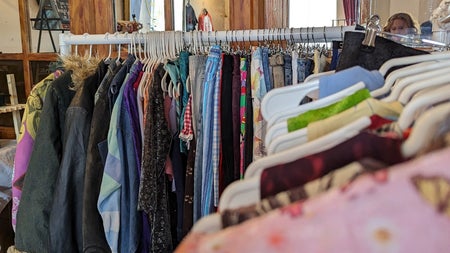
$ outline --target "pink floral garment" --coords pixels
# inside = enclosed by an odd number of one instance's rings
[[[448,165],[450,161],[450,148],[448,148],[373,174],[368,174],[360,177],[352,183],[304,202],[299,202],[236,226],[208,235],[190,233],[175,252],[316,252],[406,252],[411,253],[450,252],[450,171]]]

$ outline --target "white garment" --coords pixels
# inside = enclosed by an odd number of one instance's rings
[[[202,31],[210,31],[214,30],[212,28],[212,23],[208,15],[205,15],[203,19],[203,24],[204,30]]]

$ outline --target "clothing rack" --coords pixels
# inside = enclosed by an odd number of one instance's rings
[[[189,46],[195,40],[200,41],[201,43],[234,42],[267,41],[290,41],[298,43],[313,43],[330,42],[333,40],[343,40],[345,31],[355,31],[355,26],[341,26],[325,27],[282,28],[266,29],[242,30],[218,31],[202,32],[204,31],[178,32],[174,33],[181,33],[184,44]],[[143,42],[144,36],[135,36],[135,33],[131,34],[126,33],[122,34],[117,33],[113,34],[90,34],[76,35],[68,33],[63,33],[59,35],[60,54],[64,56],[70,54],[71,45],[129,44],[134,42],[139,43]],[[169,32],[149,32],[152,33],[171,33]]]

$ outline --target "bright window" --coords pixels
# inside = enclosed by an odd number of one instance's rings
[[[336,19],[337,13],[337,1],[335,0],[291,0],[289,8],[289,27],[311,27],[328,26],[332,26],[332,21]]]
[[[182,31],[183,29],[183,15],[184,5],[183,0],[174,0],[173,3],[175,7],[174,8],[174,27],[176,31]]]

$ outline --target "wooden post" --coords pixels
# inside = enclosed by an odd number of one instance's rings
[[[283,28],[288,27],[289,12],[288,9],[288,1],[284,0],[266,0],[265,11],[264,10],[265,16],[264,20],[265,22],[265,28]]]
[[[114,33],[114,22],[113,1],[109,0],[97,0],[93,1],[79,0],[69,0],[70,29],[70,32],[74,34],[82,34],[86,33],[93,34],[97,34]],[[97,46],[97,50],[92,53],[101,57],[105,57],[108,55],[109,47],[105,45],[103,46]],[[82,54],[89,49],[89,45],[84,47],[79,47],[77,51]]]
[[[21,119],[20,112],[19,110],[23,108],[23,105],[20,107],[15,108],[13,107],[18,105],[18,100],[16,86],[14,74],[6,74],[8,86],[9,91],[11,107],[15,109],[12,110],[14,129],[15,130],[16,140],[19,136],[20,132]]]
[[[24,0],[18,0],[19,12],[21,15],[20,21],[21,33],[22,55],[23,73],[24,78],[25,92],[26,96],[30,94],[32,86],[32,79],[30,62],[28,56],[31,51],[31,45],[30,41],[31,35],[29,19],[28,1]]]
[[[174,21],[173,10],[174,12],[173,5],[173,0],[164,0],[164,8],[165,26],[165,30],[168,31],[174,30]]]
[[[264,1],[259,1],[251,0],[247,1],[239,0],[229,0],[230,8],[230,18],[229,16],[230,24],[230,29],[233,30],[256,29],[264,27],[264,23],[260,21],[260,15],[262,18],[262,13],[258,13],[262,6],[264,6]]]

